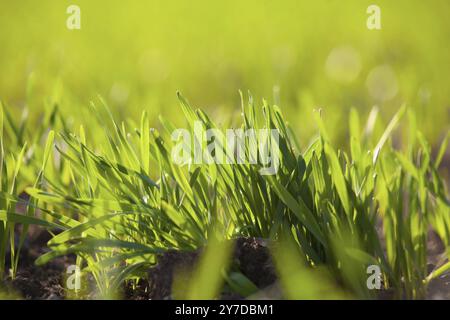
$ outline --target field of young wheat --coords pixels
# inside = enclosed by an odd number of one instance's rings
[[[432,5],[417,1],[316,1],[227,1],[215,3],[199,0],[191,2],[173,1],[134,2],[46,1],[1,4],[0,19],[0,299],[433,299],[450,299],[450,93],[450,43],[449,2],[435,0]]]

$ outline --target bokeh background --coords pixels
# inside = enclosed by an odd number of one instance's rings
[[[315,130],[311,116],[313,108],[321,107],[327,124],[335,140],[345,140],[347,129],[348,110],[353,106],[366,115],[374,105],[378,105],[386,121],[404,102],[416,111],[420,128],[435,145],[449,128],[450,108],[449,80],[450,76],[450,0],[422,0],[314,0],[231,0],[223,1],[189,0],[120,1],[114,0],[79,1],[23,0],[18,1],[0,0],[0,98],[17,118],[25,109],[37,119],[46,104],[57,102],[70,122],[84,122],[89,115],[88,103],[99,95],[105,98],[119,118],[137,118],[143,109],[148,110],[154,124],[160,114],[176,122],[182,117],[175,93],[178,89],[194,105],[208,110],[215,119],[236,117],[240,111],[238,90],[250,91],[258,102],[263,98],[279,105],[302,140],[308,138]],[[371,3],[381,7],[382,30],[368,31],[366,9]],[[81,30],[67,30],[66,25],[66,9],[71,3],[81,7]]]

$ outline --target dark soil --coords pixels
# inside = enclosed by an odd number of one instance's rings
[[[428,252],[428,272],[432,272],[436,268],[440,266],[447,261],[445,253],[445,247],[441,240],[435,232],[429,232],[428,243],[427,242]],[[450,300],[450,274],[448,273],[431,281],[428,287],[427,299],[440,300],[444,299],[446,300]]]
[[[64,299],[66,293],[63,285],[68,265],[74,264],[75,258],[70,256],[56,259],[41,267],[34,266],[35,259],[46,251],[46,243],[51,236],[45,232],[36,232],[32,230],[30,240],[22,251],[19,269],[17,276],[14,280],[7,278],[0,286],[10,297],[14,294],[20,298],[31,299]],[[126,299],[138,300],[159,299],[171,299],[173,279],[182,275],[188,280],[198,261],[201,254],[201,250],[189,252],[170,251],[161,255],[158,260],[158,264],[148,270],[148,280],[142,280],[138,283],[133,285],[129,284],[124,286],[122,296]],[[233,270],[239,271],[254,283],[261,291],[253,298],[274,299],[279,299],[283,297],[277,281],[274,268],[266,242],[262,239],[248,238],[241,238],[236,240],[233,256]],[[450,299],[450,275],[445,275],[430,282],[427,299]],[[446,260],[443,255],[444,247],[439,238],[435,234],[430,233],[428,246],[429,250],[429,267],[430,271],[439,266]],[[226,299],[244,299],[236,293],[225,292],[221,298]],[[380,299],[392,299],[392,294],[388,290],[380,293]],[[94,298],[91,293],[84,298]]]
[[[165,299],[171,299],[173,281],[175,276],[184,277],[188,280],[198,261],[201,254],[201,250],[190,252],[169,251],[163,254],[159,257],[157,265],[148,271],[148,283],[142,281],[135,290],[128,288],[126,292],[128,298]],[[275,272],[269,251],[264,241],[256,238],[237,238],[233,256],[233,262],[237,269],[254,283],[257,287],[262,289],[272,284],[276,281],[276,277]],[[225,293],[222,298],[231,299],[242,299],[243,297],[233,293]]]
[[[67,268],[70,264],[74,264],[74,257],[64,257],[55,259],[44,266],[40,267],[36,266],[34,262],[39,256],[46,252],[46,243],[52,237],[48,232],[36,229],[31,227],[29,231],[29,236],[20,253],[18,271],[15,279],[11,279],[8,275],[3,283],[0,283],[0,290],[3,286],[4,291],[10,296],[27,299],[63,299],[65,295],[65,291],[62,285],[63,277]],[[9,268],[10,264],[8,253],[6,264]]]
[[[252,238],[248,239],[240,238],[237,242],[235,253],[235,260],[238,262],[239,270],[255,284],[259,288],[264,288],[272,284],[276,281],[276,272],[265,240]]]

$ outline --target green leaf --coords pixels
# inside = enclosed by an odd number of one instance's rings
[[[435,163],[435,167],[438,168],[444,156],[447,149],[448,145],[450,141],[450,130],[448,130],[446,135],[442,142],[437,155]]]
[[[45,148],[44,151],[43,162],[41,171],[44,171],[46,166],[52,150],[54,145],[54,140],[55,134],[53,130],[51,130],[48,135]]]
[[[405,112],[407,106],[403,105],[400,109],[394,116],[388,125],[376,146],[374,150],[373,160],[373,164],[375,165],[379,156],[380,151],[395,128]]]
[[[237,293],[243,297],[248,297],[253,294],[255,294],[258,290],[258,288],[253,282],[240,272],[232,272],[225,278],[227,283],[233,291]]]
[[[319,226],[311,212],[300,198],[298,203],[293,196],[288,192],[286,188],[281,185],[278,181],[275,176],[266,176],[266,178],[269,182],[272,187],[286,206],[288,207],[307,228],[324,246],[325,244],[324,238]]]
[[[150,132],[148,116],[146,112],[144,112],[141,119],[140,142],[141,159],[144,172],[148,175],[149,174],[150,160]]]
[[[35,217],[27,216],[20,214],[12,212],[8,212],[5,210],[0,210],[0,220],[9,222],[18,223],[26,225],[36,225],[51,229],[53,228],[60,229],[65,229],[64,227],[55,223],[51,222],[41,219]]]
[[[330,144],[325,144],[324,149],[326,155],[330,166],[333,183],[337,191],[340,198],[345,211],[349,216],[351,213],[350,208],[350,204],[344,175],[343,175],[339,160],[336,154],[333,149],[328,145]]]

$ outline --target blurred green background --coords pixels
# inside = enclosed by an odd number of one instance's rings
[[[330,0],[311,1],[295,0],[238,0],[216,1],[196,0],[118,1],[114,0],[78,1],[25,0],[15,1],[0,0],[0,97],[18,118],[25,107],[37,118],[46,103],[58,102],[71,122],[86,121],[88,103],[100,93],[120,117],[137,119],[142,110],[148,110],[155,124],[159,113],[176,122],[182,118],[175,93],[179,89],[195,106],[207,109],[215,119],[235,117],[240,111],[238,90],[250,91],[256,99],[266,98],[269,102],[280,104],[284,113],[301,138],[309,137],[315,130],[311,116],[312,108],[322,107],[326,121],[337,140],[344,138],[347,131],[348,110],[353,106],[365,114],[375,105],[379,106],[386,120],[404,103],[416,110],[420,128],[436,145],[449,127],[450,109],[449,79],[450,75],[450,1],[395,0],[348,1]],[[371,4],[380,5],[382,27],[380,31],[366,29],[367,7]],[[71,3],[81,7],[81,30],[66,29],[67,8]]]

